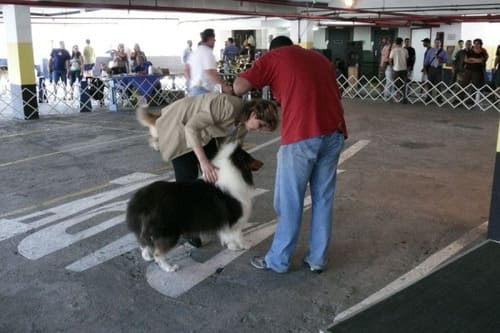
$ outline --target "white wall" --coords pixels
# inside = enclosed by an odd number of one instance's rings
[[[373,42],[372,44],[371,37],[371,28],[369,27],[354,27],[353,32],[353,41],[363,41],[363,50],[372,50]]]

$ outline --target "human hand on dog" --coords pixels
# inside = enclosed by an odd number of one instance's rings
[[[210,161],[206,161],[199,164],[202,172],[202,174],[204,181],[210,183],[214,184],[217,180],[217,172],[218,168],[213,165]]]

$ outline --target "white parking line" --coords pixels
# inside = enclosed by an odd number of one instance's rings
[[[240,256],[248,250],[240,251],[236,252],[225,249],[210,259],[200,264],[189,257],[184,257],[179,261],[174,262],[180,266],[180,270],[173,273],[169,273],[162,271],[154,262],[147,267],[146,277],[150,286],[162,294],[170,297],[175,298],[180,296],[213,274],[218,269],[227,265]],[[246,231],[245,235],[245,239],[250,245],[249,249],[267,238],[273,234],[275,229],[276,219],[266,223],[253,226]],[[342,153],[339,161],[339,165],[353,156],[366,146],[370,142],[366,140],[360,140],[351,146]],[[304,211],[309,210],[311,203],[311,197],[307,196],[304,200]]]
[[[17,160],[13,161],[7,162],[0,164],[0,167],[4,167],[22,163],[26,162],[30,162],[35,160],[54,156],[70,152],[97,147],[98,146],[107,145],[111,143],[115,143],[125,141],[142,137],[149,135],[147,134],[140,134],[142,135],[128,136],[123,138],[111,140],[106,141],[93,144],[89,144],[83,145],[65,150],[48,153]]]
[[[488,223],[487,221],[468,232],[458,239],[439,251],[430,256],[420,264],[405,274],[401,276],[386,286],[357,304],[340,313],[335,318],[332,326],[353,316],[371,306],[393,295],[426,276],[439,266],[466,247],[479,239],[485,238]]]

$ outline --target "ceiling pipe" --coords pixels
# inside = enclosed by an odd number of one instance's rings
[[[414,15],[404,14],[398,20],[394,17],[380,17],[387,14],[383,12],[375,12],[378,17],[355,17],[349,18],[337,17],[338,13],[327,15],[316,15],[297,13],[286,13],[243,10],[237,10],[205,8],[177,7],[169,6],[122,4],[115,4],[91,2],[80,3],[64,1],[44,1],[22,0],[6,1],[0,0],[0,4],[8,4],[41,7],[98,9],[132,10],[153,11],[165,11],[195,13],[218,14],[252,16],[273,17],[277,17],[285,19],[333,20],[349,22],[362,22],[380,25],[389,25],[394,26],[394,24],[409,25],[415,24],[420,25],[435,25],[441,22],[448,24],[455,22],[500,22],[500,14],[463,16],[459,15],[438,17],[436,16]],[[297,8],[297,3],[291,1],[263,0],[237,0],[241,2],[247,2],[264,3],[289,6],[294,3]],[[366,10],[354,9],[339,8],[339,10],[366,14]],[[325,8],[330,10],[336,8],[325,6]],[[316,4],[314,8],[324,6]],[[400,13],[391,13],[394,14],[402,14]]]

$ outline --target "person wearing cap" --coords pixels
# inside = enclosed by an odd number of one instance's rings
[[[189,58],[188,62],[188,66],[185,67],[185,73],[186,79],[190,81],[189,95],[192,96],[203,94],[215,91],[216,85],[220,85],[222,92],[228,93],[232,93],[232,89],[231,85],[227,85],[222,78],[217,72],[217,62],[213,53],[213,49],[216,41],[215,34],[213,29],[205,29],[200,35],[201,41],[196,49]]]
[[[440,39],[434,39],[434,47],[429,51],[430,55],[430,60],[427,73],[429,81],[434,85],[434,89],[437,93],[437,102],[440,103],[442,99],[439,92],[441,88],[437,85],[443,81],[443,65],[447,63],[448,59],[447,53],[442,47],[442,43]]]

